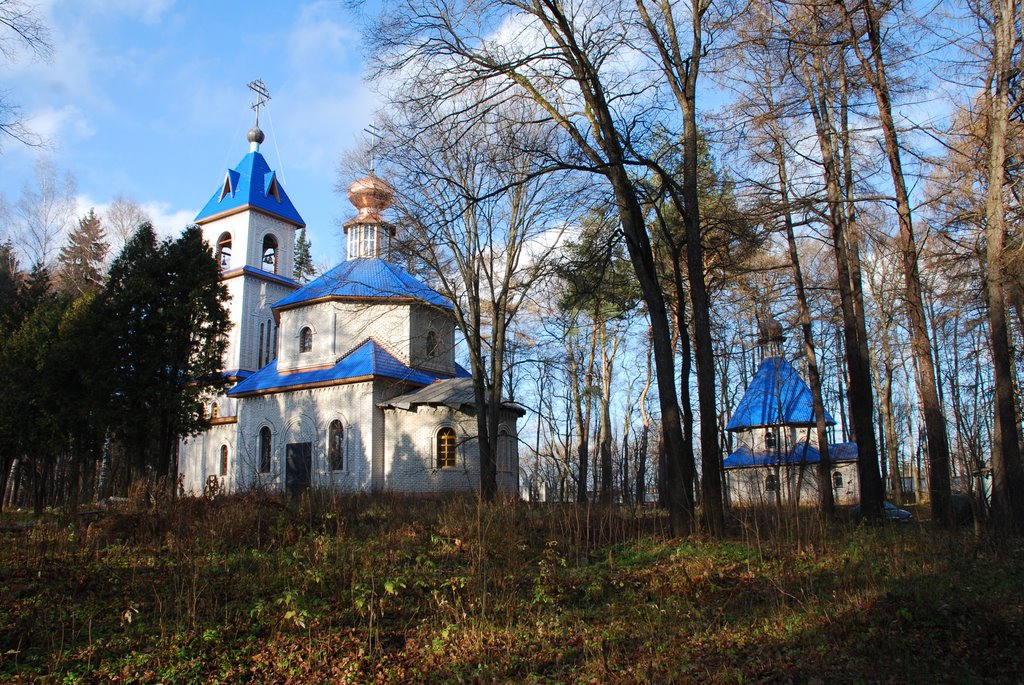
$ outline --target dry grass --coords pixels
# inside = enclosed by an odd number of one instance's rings
[[[792,521],[764,511],[736,516],[728,540],[670,539],[657,511],[571,506],[531,507],[512,500],[485,507],[473,498],[425,499],[334,495],[315,491],[297,500],[259,494],[161,504],[156,508],[71,517],[0,534],[0,680],[7,682],[609,682],[1018,682],[1022,667],[1024,553],[1018,540],[979,543],[965,531],[937,532],[923,524],[869,528],[823,523],[806,514]]]

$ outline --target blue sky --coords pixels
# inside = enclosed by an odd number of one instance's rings
[[[355,211],[334,188],[340,156],[359,147],[377,104],[364,79],[358,19],[347,2],[212,2],[161,0],[52,0],[34,3],[51,30],[54,55],[48,64],[21,59],[0,69],[0,85],[10,101],[21,106],[30,127],[50,141],[46,149],[33,149],[7,139],[0,154],[0,189],[9,203],[15,202],[39,155],[49,156],[58,169],[70,171],[77,179],[80,210],[102,209],[119,195],[136,201],[148,211],[162,234],[177,233],[190,222],[220,184],[226,168],[235,166],[248,150],[245,134],[254,122],[248,82],[261,77],[273,97],[260,123],[268,138],[260,148],[306,222],[318,264],[338,262],[343,254],[338,221],[350,218]]]

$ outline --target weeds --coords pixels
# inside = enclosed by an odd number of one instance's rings
[[[722,541],[668,538],[658,512],[585,506],[530,507],[514,501],[487,506],[472,498],[426,500],[310,493],[295,500],[260,494],[179,501],[11,528],[0,540],[0,682],[368,682],[717,682],[764,681],[879,682],[1015,682],[1024,665],[1017,646],[1024,637],[1024,552],[1018,540],[977,540],[968,532],[936,532],[922,525],[861,527],[806,518],[797,525],[768,513],[745,512],[733,521],[733,537]]]

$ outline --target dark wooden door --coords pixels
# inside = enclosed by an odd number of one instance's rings
[[[286,474],[285,483],[287,491],[294,496],[309,487],[311,483],[312,451],[310,442],[292,443],[286,446]]]

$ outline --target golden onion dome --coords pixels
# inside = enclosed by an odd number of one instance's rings
[[[360,211],[354,222],[361,223],[377,223],[383,221],[381,212],[389,207],[393,201],[394,191],[390,184],[372,174],[357,180],[351,184],[347,192],[348,200]]]

